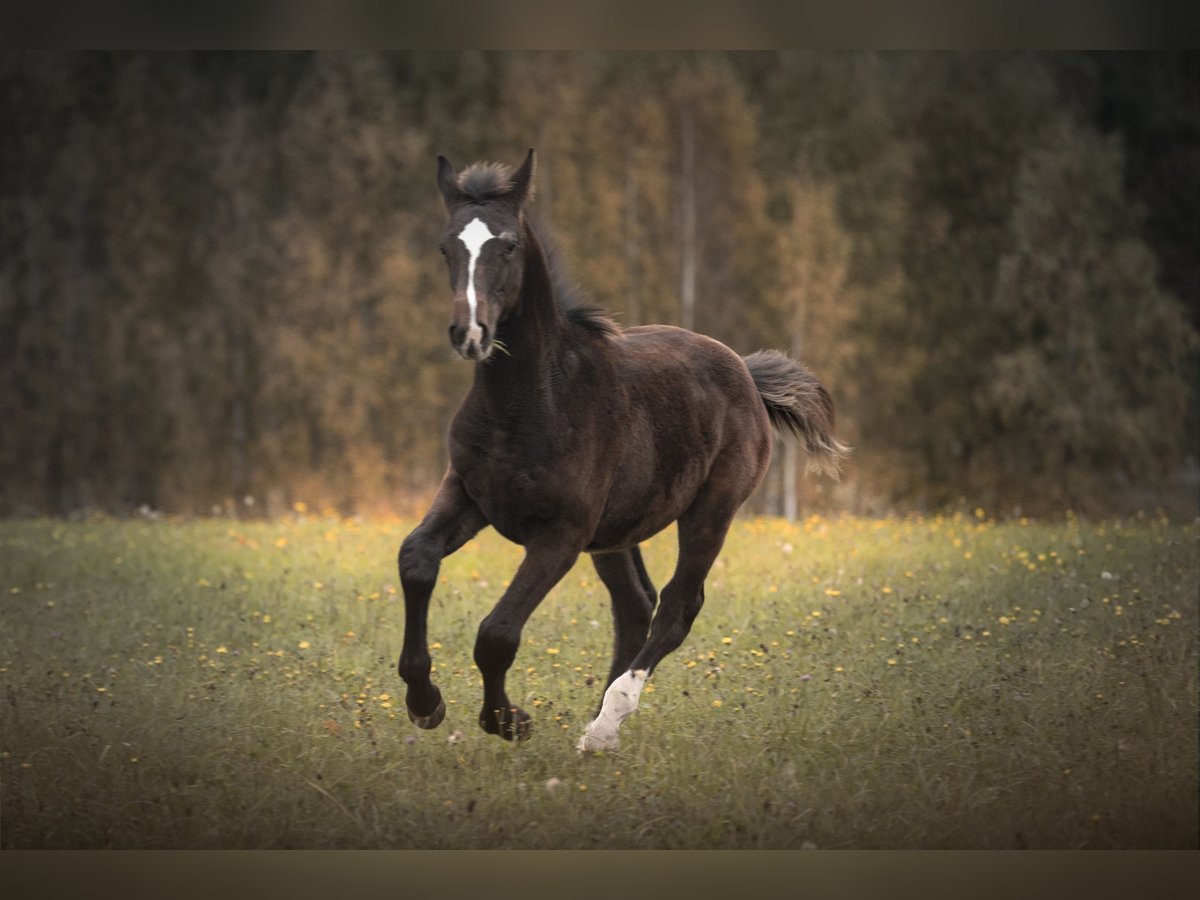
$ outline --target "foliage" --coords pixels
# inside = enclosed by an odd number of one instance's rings
[[[514,746],[482,733],[475,724],[480,680],[470,659],[476,625],[518,563],[519,551],[488,531],[446,561],[430,617],[433,662],[450,711],[440,730],[420,732],[408,723],[394,666],[404,621],[391,560],[411,521],[364,522],[301,510],[287,518],[257,524],[225,520],[0,523],[0,676],[6,699],[0,718],[0,846],[78,848],[1019,848],[1194,848],[1197,828],[1197,593],[1200,588],[1200,531],[1147,517],[1119,521],[997,522],[982,514],[896,519],[750,519],[738,521],[708,584],[707,602],[685,644],[656,671],[614,754],[580,758],[573,746],[598,701],[611,650],[608,598],[588,563],[581,561],[531,619],[509,683],[511,694],[536,717],[531,741]],[[648,568],[661,585],[674,560],[674,536],[667,532],[644,545]]]
[[[779,509],[782,488],[808,505],[865,511],[984,502],[1000,507],[1105,509],[1130,503],[1117,490],[1156,489],[1188,514],[1177,477],[1196,445],[1195,176],[1200,127],[1194,56],[1185,54],[407,53],[6,53],[0,63],[0,395],[0,513],[89,510],[278,513],[300,499],[343,511],[417,509],[445,466],[442,433],[471,375],[445,347],[446,287],[433,242],[443,217],[433,185],[433,158],[517,160],[530,144],[540,150],[537,217],[556,236],[578,280],[624,324],[687,322],[742,351],[798,345],[833,394],[858,455],[843,485],[794,486],[776,470],[755,507]]]

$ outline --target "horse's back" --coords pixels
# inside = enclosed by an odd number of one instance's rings
[[[717,377],[734,385],[753,386],[743,360],[730,348],[716,339],[680,327],[664,325],[634,326],[624,330],[617,342],[627,361],[649,368],[661,376],[669,377],[673,374],[683,377]]]

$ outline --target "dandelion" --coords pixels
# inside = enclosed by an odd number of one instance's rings
[[[304,650],[309,649],[311,645],[309,641],[300,641],[297,645],[298,649]]]
[[[895,666],[899,663],[896,658],[887,658],[887,666]]]
[[[555,647],[550,647],[546,648],[547,655],[555,656],[559,654],[560,652],[559,648]]]
[[[722,638],[722,644],[727,645],[732,645],[732,638],[727,636]]]
[[[723,706],[723,701],[720,699],[714,699],[711,705],[715,708],[719,708]]]

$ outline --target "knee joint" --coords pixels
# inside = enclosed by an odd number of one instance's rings
[[[398,557],[398,567],[402,581],[417,584],[433,584],[436,580],[441,558],[436,544],[418,530],[410,534],[402,543]]]
[[[515,658],[520,640],[520,630],[504,623],[499,623],[485,618],[480,626],[474,651],[474,660],[481,670],[498,668],[507,669]]]

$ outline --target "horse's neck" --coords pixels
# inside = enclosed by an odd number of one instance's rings
[[[504,349],[497,348],[488,361],[477,365],[476,381],[490,400],[506,407],[518,404],[529,414],[535,407],[553,399],[553,388],[560,380],[566,323],[558,304],[544,251],[533,230],[526,224],[522,287],[514,312],[502,323],[497,333]]]

